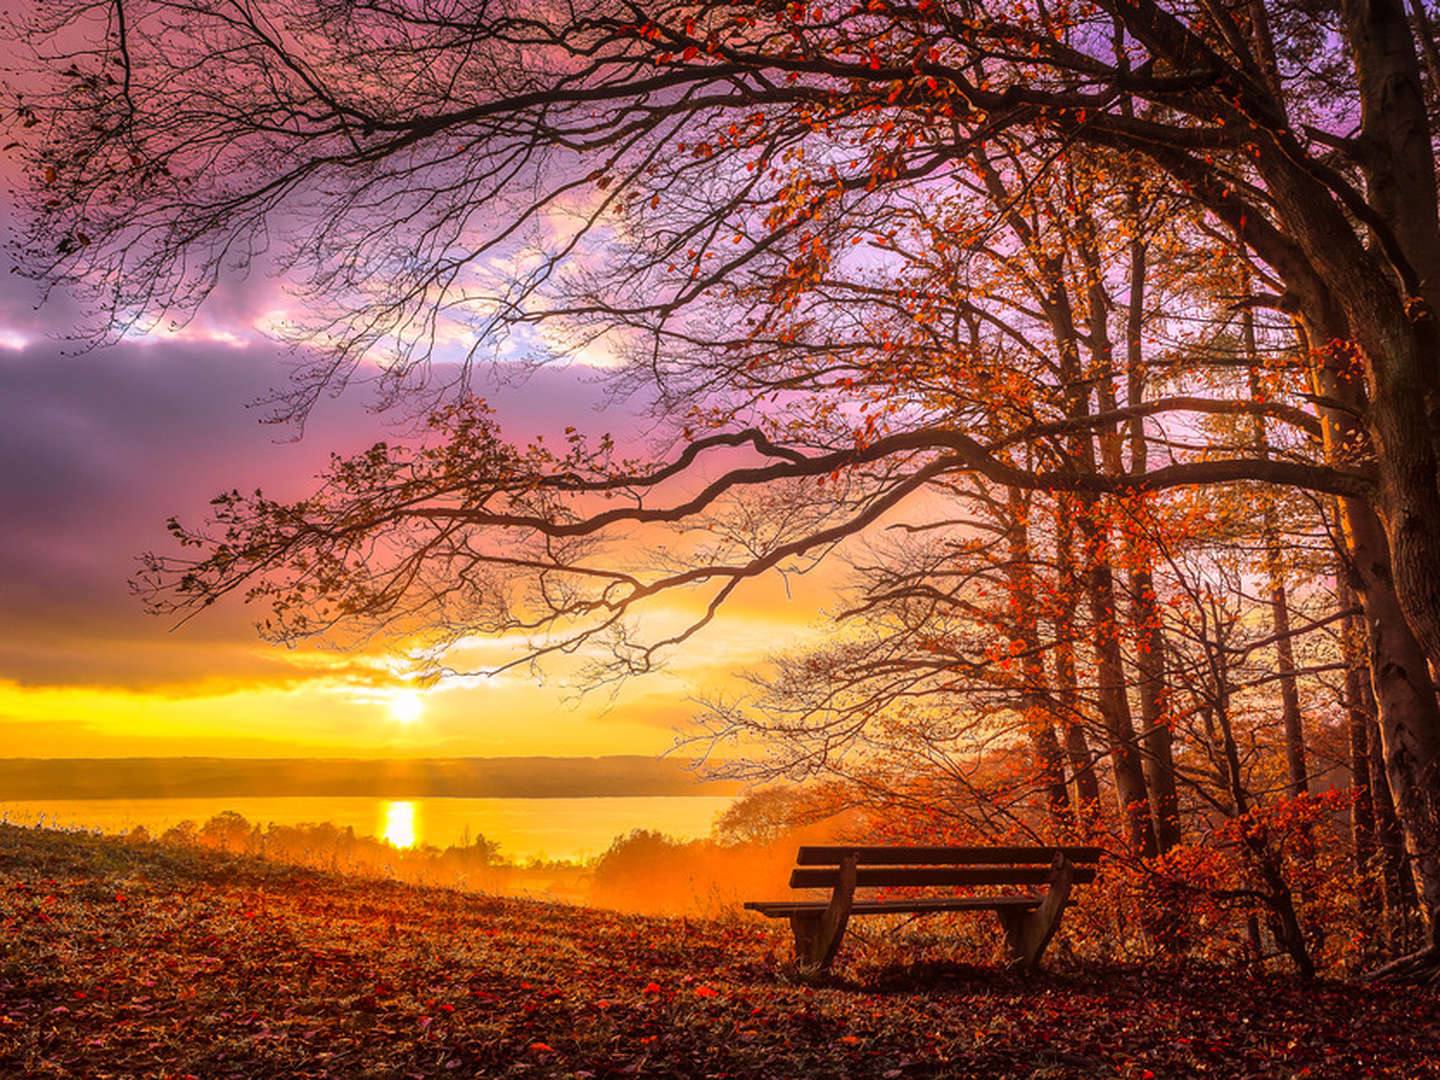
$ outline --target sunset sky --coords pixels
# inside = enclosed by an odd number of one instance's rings
[[[36,309],[36,289],[8,273],[0,286],[0,447],[5,463],[0,473],[0,598],[0,746],[6,756],[222,755],[267,756],[583,755],[664,752],[691,711],[686,695],[711,687],[789,640],[815,632],[823,583],[802,583],[788,595],[775,580],[753,585],[667,671],[627,685],[614,700],[604,691],[575,702],[574,685],[557,669],[542,683],[523,671],[476,685],[436,687],[417,700],[383,650],[357,655],[275,648],[259,640],[243,607],[208,612],[179,628],[143,613],[127,586],[138,552],[168,547],[163,523],[170,514],[198,523],[211,496],[230,486],[293,497],[306,492],[330,451],[357,450],[388,434],[385,418],[366,412],[364,390],[322,403],[300,443],[258,422],[260,412],[245,405],[285,379],[284,352],[256,330],[288,302],[279,282],[262,275],[224,285],[193,325],[162,339],[134,340],[87,351],[61,339],[84,315],[63,295]],[[511,440],[561,432],[566,425],[643,439],[636,415],[596,409],[601,397],[592,368],[546,370],[524,384],[486,390]],[[14,219],[7,201],[4,224],[8,234]]]

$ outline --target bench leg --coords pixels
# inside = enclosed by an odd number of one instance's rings
[[[853,902],[856,879],[856,859],[852,854],[842,861],[839,878],[827,909],[822,912],[807,912],[794,914],[790,918],[794,938],[797,963],[806,966],[815,966],[823,970],[830,966],[844,937]]]
[[[1032,966],[1026,959],[1027,951],[1027,933],[1031,912],[1025,910],[1012,908],[996,908],[996,915],[1004,931],[1011,960],[1026,967]]]
[[[1027,969],[1036,967],[1059,925],[1073,881],[1073,866],[1060,855],[1057,860],[1049,891],[1039,907],[1031,911],[1008,908],[997,909],[997,915],[1004,929],[1012,958]]]
[[[791,914],[790,923],[794,937],[796,962],[801,965],[809,965],[815,962],[816,942],[819,937],[823,913],[814,912]]]

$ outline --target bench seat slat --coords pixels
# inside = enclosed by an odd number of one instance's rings
[[[799,847],[796,863],[800,866],[838,866],[844,854],[856,853],[858,865],[908,865],[913,866],[950,865],[1036,864],[1048,867],[1057,851],[1063,852],[1071,863],[1079,865],[1098,861],[1103,853],[1099,847],[1084,845],[980,847],[970,846],[870,846],[848,847],[833,845],[808,845]]]
[[[921,913],[951,911],[1012,909],[1031,910],[1039,907],[1042,901],[1039,897],[1004,896],[1000,897],[967,897],[907,898],[891,900],[856,900],[852,906],[851,915]],[[778,918],[798,914],[823,912],[827,906],[826,901],[751,901],[744,904],[745,909],[756,911],[773,918]]]
[[[856,887],[1024,885],[1041,886],[1048,884],[1054,872],[1050,867],[976,866],[950,868],[934,866],[922,867],[862,867],[857,872]],[[793,888],[833,888],[838,879],[839,870],[819,867],[793,869],[789,884]],[[1095,867],[1076,867],[1073,880],[1077,883],[1089,883],[1096,877]]]

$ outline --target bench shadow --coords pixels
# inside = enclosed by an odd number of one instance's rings
[[[789,964],[778,972],[781,981],[786,983],[869,994],[908,994],[952,990],[971,996],[1012,996],[1044,989],[1064,989],[1082,987],[1094,982],[1082,972],[1025,969],[1019,966],[978,965],[961,962],[924,960],[896,964],[852,967],[847,965],[826,971]]]

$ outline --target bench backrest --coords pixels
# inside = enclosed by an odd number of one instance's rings
[[[1094,846],[1062,845],[1058,846],[801,846],[790,881],[791,888],[833,888],[839,883],[841,862],[848,856],[856,857],[856,887],[1023,885],[1048,885],[1054,873],[1054,861],[1060,853],[1072,864],[1075,884],[1093,882],[1101,850]]]

